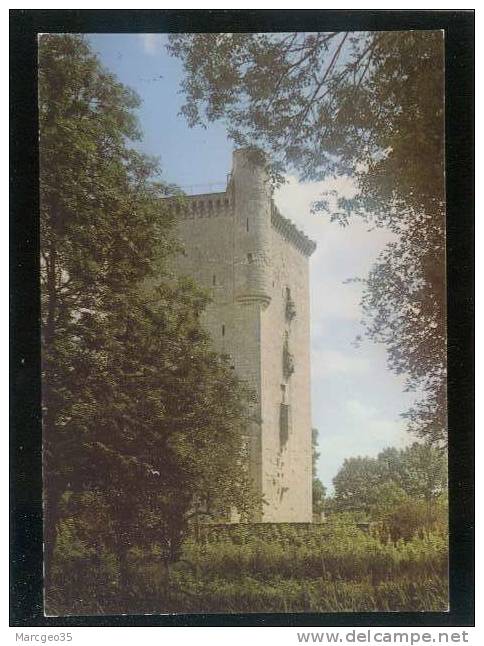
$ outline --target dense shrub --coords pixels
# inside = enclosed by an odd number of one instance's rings
[[[128,590],[121,590],[116,561],[107,553],[93,554],[73,535],[71,525],[63,525],[57,553],[55,609],[60,613],[79,614],[124,612],[135,613],[184,612],[316,612],[397,611],[442,611],[447,609],[447,540],[444,533],[429,533],[404,541],[381,540],[378,533],[366,532],[341,520],[323,525],[243,525],[208,528],[197,540],[193,537],[185,541],[181,560],[168,569],[160,560],[156,546],[150,551],[132,549],[130,555],[130,584]]]
[[[446,500],[435,501],[431,503],[423,500],[412,501],[408,500],[402,502],[386,512],[382,518],[383,534],[394,540],[402,539],[409,540],[415,536],[421,536],[428,532],[433,532],[443,535],[447,535],[448,521],[448,506]]]
[[[353,528],[335,527],[332,531],[300,533],[294,541],[290,534],[269,542],[257,536],[249,536],[242,542],[240,533],[234,532],[233,539],[200,543],[193,540],[186,541],[184,549],[184,566],[202,570],[205,578],[252,576],[261,579],[275,577],[311,579],[325,577],[330,579],[357,580],[369,577],[375,582],[403,575],[411,577],[424,575],[435,576],[444,576],[447,568],[447,542],[444,536],[437,534],[428,534],[407,542],[399,541],[382,543],[377,536]]]

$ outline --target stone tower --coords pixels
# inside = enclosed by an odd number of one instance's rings
[[[240,378],[248,382],[256,395],[254,422],[251,429],[250,469],[253,482],[266,501],[253,520],[271,522],[310,522],[312,518],[312,479],[310,386],[309,259],[316,245],[279,213],[272,200],[265,160],[261,152],[253,148],[234,151],[232,172],[225,192],[189,196],[177,219],[177,231],[186,251],[177,257],[176,270],[180,275],[189,275],[211,290],[213,300],[204,314],[203,323],[213,339],[215,349],[231,357],[231,361]]]

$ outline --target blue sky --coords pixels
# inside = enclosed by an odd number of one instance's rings
[[[302,184],[294,177],[288,177],[288,182],[274,195],[279,209],[317,242],[318,247],[311,260],[311,312],[312,410],[313,426],[319,429],[319,451],[318,476],[331,489],[331,482],[345,458],[358,455],[375,455],[386,446],[402,447],[413,441],[399,415],[413,402],[413,395],[404,392],[404,378],[393,375],[387,368],[384,347],[365,341],[358,349],[354,344],[355,337],[362,333],[359,304],[361,289],[356,283],[344,284],[345,279],[365,276],[389,236],[384,230],[368,232],[364,223],[356,222],[343,228],[320,215],[310,215],[310,204],[326,189],[335,189],[349,196],[353,189],[351,179]],[[120,81],[134,89],[142,99],[139,117],[144,136],[140,145],[144,152],[160,158],[165,180],[175,183],[189,192],[204,192],[213,183],[212,190],[221,190],[231,166],[232,144],[227,138],[224,125],[220,123],[190,130],[179,113],[183,100],[178,88],[183,73],[179,61],[168,56],[164,46],[165,36],[157,34],[96,34],[89,37],[92,46],[106,67],[116,74]]]

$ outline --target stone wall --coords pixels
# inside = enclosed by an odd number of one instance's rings
[[[273,287],[271,304],[262,314],[261,336],[262,380],[262,416],[264,428],[262,443],[264,491],[269,504],[264,515],[264,521],[310,522],[312,518],[312,480],[311,435],[309,307],[309,274],[308,259],[273,228],[272,247]],[[293,372],[289,375],[284,365],[285,346],[291,356]],[[286,429],[282,423],[284,415],[288,417]]]
[[[203,323],[212,338],[216,350],[228,355],[238,375],[252,386],[256,400],[255,413],[260,422],[254,422],[251,431],[251,474],[257,489],[263,493],[266,503],[253,520],[280,522],[311,522],[311,436],[309,338],[309,256],[315,245],[278,213],[271,200],[268,179],[261,159],[242,151],[235,151],[232,178],[226,192],[188,197],[177,213],[177,233],[186,250],[176,258],[175,267],[177,274],[190,276],[211,292],[213,300],[204,314]],[[288,360],[294,363],[294,372],[287,369]],[[288,310],[288,298],[293,305],[294,312]]]

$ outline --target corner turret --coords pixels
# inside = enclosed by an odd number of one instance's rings
[[[263,152],[254,148],[244,148],[233,152],[233,170],[230,186],[235,209],[234,235],[235,239],[235,299],[240,302],[260,302],[264,308],[271,302],[271,189],[266,160]]]

